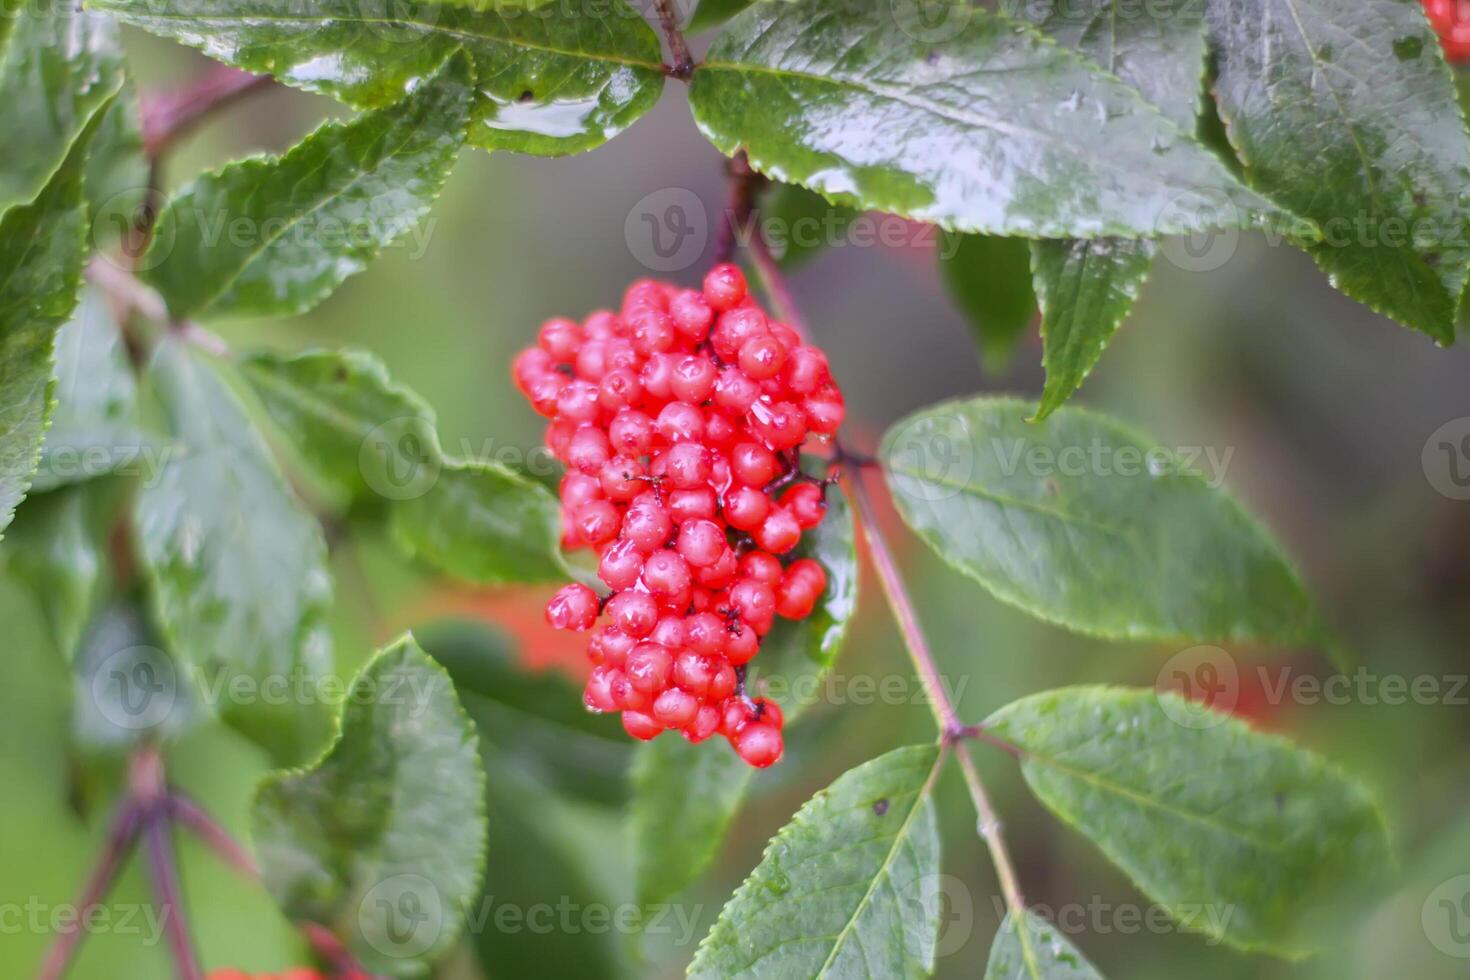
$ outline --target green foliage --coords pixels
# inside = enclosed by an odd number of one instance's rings
[[[322,695],[321,680],[332,667],[330,635],[325,622],[332,591],[321,530],[289,492],[264,443],[234,395],[200,354],[172,339],[157,348],[149,374],[151,385],[164,403],[179,450],[169,457],[157,479],[139,488],[134,521],[137,553],[151,580],[158,620],[172,650],[191,667],[222,718],[268,749],[281,763],[298,763],[318,752],[329,730],[332,710]]]
[[[232,164],[218,172],[200,177],[174,199],[160,217],[152,246],[143,261],[148,281],[160,291],[176,319],[208,314],[295,314],[310,309],[428,213],[459,153],[468,123],[473,79],[468,59],[457,54],[398,103],[362,115],[346,124],[326,124],[280,158],[261,157]]]
[[[86,126],[123,84],[122,60],[115,27],[108,18],[82,10],[79,4],[41,2],[33,3],[7,3],[0,15],[0,42],[5,42],[0,57],[0,132],[6,135],[5,165],[0,168],[0,212],[34,200],[62,166]]]
[[[1349,295],[1446,345],[1453,342],[1455,317],[1470,261],[1465,232],[1470,215],[1465,186],[1470,174],[1470,139],[1449,71],[1419,4],[1390,0],[1222,0],[1209,5],[1211,38],[1218,60],[1217,102],[1229,136],[1242,157],[1249,182],[1322,227],[1325,239],[1310,252],[1335,285]]]
[[[85,212],[81,200],[86,134],[81,135],[34,201],[10,210],[0,220],[0,326],[0,533],[6,529],[31,483],[52,405],[53,346],[56,334],[77,303],[85,257]]]
[[[143,463],[145,451],[159,448],[155,439],[145,434],[139,426],[137,384],[109,298],[97,288],[86,288],[73,317],[57,333],[55,344],[55,383],[56,405],[43,442],[33,489],[45,491]]]
[[[1306,954],[1317,944],[1305,928],[1314,906],[1373,880],[1392,860],[1382,816],[1367,791],[1313,754],[1169,693],[1101,687],[1075,687],[1030,696],[1001,709],[983,724],[987,732],[1019,747],[1026,782],[1046,805],[1096,844],[1184,927],[1239,946],[1291,956]]]
[[[442,452],[432,410],[418,395],[394,382],[381,362],[363,351],[311,351],[290,357],[259,353],[242,360],[241,371],[272,417],[294,444],[304,450],[321,476],[348,499],[384,505],[395,540],[409,553],[452,576],[483,584],[552,581],[567,575],[559,550],[560,520],[557,504],[545,487],[493,460],[460,461]]]
[[[384,8],[365,7],[350,0],[328,0],[301,11],[284,10],[271,0],[96,0],[94,6],[144,30],[193,46],[240,68],[267,73],[286,84],[333,96],[360,108],[395,102],[435,72],[457,50],[465,50],[473,63],[477,80],[468,141],[475,146],[555,156],[590,149],[622,131],[654,104],[663,84],[658,42],[650,27],[619,0],[586,8],[549,3],[532,15],[504,5],[452,4],[410,0]]]
[[[1065,407],[1040,423],[1028,422],[1036,407],[1016,400],[984,398],[934,406],[897,423],[885,437],[881,455],[895,503],[904,520],[946,561],[978,581],[999,598],[1045,620],[1091,635],[1114,639],[1245,641],[1289,645],[1321,641],[1324,633],[1303,586],[1270,537],[1228,496],[1214,488],[1179,455],[1101,416]]]
[[[849,771],[804,805],[768,846],[763,859],[724,908],[688,970],[690,978],[725,977],[749,972],[777,976],[837,976],[926,977],[933,969],[940,910],[938,883],[938,838],[931,796],[942,756],[937,746],[901,747]]]
[[[375,656],[355,679],[347,695],[339,740],[312,769],[273,776],[260,786],[253,808],[254,833],[266,884],[288,917],[331,927],[367,969],[396,976],[424,975],[428,964],[454,946],[466,904],[478,893],[485,853],[485,783],[474,725],[465,715],[447,673],[420,649],[412,637],[403,637]]]
[[[986,967],[985,980],[1102,980],[1101,975],[1056,927],[1028,910],[1020,915],[1020,929],[1015,914],[1008,914],[997,931]]]
[[[1282,215],[1271,203],[1240,185],[1210,153],[1145,102],[1138,93],[1085,60],[997,14],[956,2],[944,15],[957,29],[935,42],[920,41],[895,12],[848,0],[806,0],[797,4],[758,3],[726,26],[694,80],[689,97],[698,126],[723,153],[745,149],[755,169],[837,200],[935,222],[949,229],[1035,237],[1172,234],[1219,226],[1250,226]]]

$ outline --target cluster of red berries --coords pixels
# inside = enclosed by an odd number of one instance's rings
[[[1449,61],[1457,63],[1470,60],[1470,0],[1423,0],[1428,19],[1439,37],[1442,46]]]
[[[751,297],[740,269],[723,263],[709,272],[700,291],[642,279],[627,289],[620,312],[595,311],[583,323],[557,318],[542,325],[537,345],[518,354],[512,371],[517,387],[549,422],[546,445],[568,469],[560,488],[565,549],[592,548],[598,556],[598,576],[612,591],[605,600],[581,583],[562,587],[547,606],[547,620],[558,629],[590,630],[602,614],[609,622],[593,635],[587,651],[595,666],[584,691],[591,711],[620,711],[627,733],[644,741],[673,728],[693,743],[723,733],[746,763],[764,768],[781,758],[782,714],[775,702],[746,696],[743,672],[777,617],[805,619],[827,589],[826,570],[812,559],[782,560],[826,514],[825,484],[800,472],[798,451],[809,436],[831,436],[844,418],[844,403],[823,354],[785,324],[769,319]]]

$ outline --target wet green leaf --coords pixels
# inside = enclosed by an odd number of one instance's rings
[[[761,862],[731,898],[688,969],[691,978],[743,975],[822,977],[862,976],[915,978],[928,976],[933,970],[940,915],[939,842],[931,793],[942,759],[936,745],[899,748],[851,770],[813,797],[769,843]]]
[[[325,925],[344,939],[354,956],[371,972],[417,977],[455,944],[467,908],[480,889],[486,846],[485,782],[474,725],[465,715],[447,673],[420,649],[412,637],[404,637],[378,654],[355,679],[348,694],[338,740],[312,769],[269,776],[258,791],[253,808],[253,832],[266,885],[289,917]]]
[[[1302,927],[1314,905],[1373,879],[1391,863],[1388,837],[1380,812],[1367,790],[1311,753],[1169,693],[1102,687],[1073,687],[1026,697],[1001,709],[984,723],[988,732],[1020,748],[1024,778],[1043,803],[1092,840],[1152,898],[1185,927],[1241,947],[1294,956],[1309,952],[1316,942]]]
[[[1145,102],[1138,93],[1077,54],[1042,39],[1033,29],[960,1],[915,23],[902,12],[851,0],[807,0],[796,4],[757,4],[734,19],[720,36],[694,80],[690,95],[696,121],[707,137],[727,155],[745,149],[754,168],[776,179],[808,187],[836,200],[934,222],[950,229],[1038,237],[1171,234],[1223,225],[1246,226],[1282,216],[1272,204],[1239,184],[1210,153]]]
[[[123,85],[122,58],[115,26],[108,17],[80,9],[80,5],[67,2],[6,3],[0,14],[0,39],[8,35],[0,55],[0,127],[6,141],[5,163],[0,169],[0,212],[35,199],[60,167],[89,121]]]
[[[1190,460],[1097,414],[1066,406],[1038,424],[1027,421],[1035,406],[1010,399],[983,398],[935,405],[897,423],[886,435],[880,454],[896,507],[906,522],[945,560],[1002,599],[1039,618],[1085,633],[1112,639],[1233,641],[1295,645],[1323,640],[1323,631],[1303,586],[1271,537],[1211,481],[1223,478],[1225,459],[1202,455]]]
[[[167,411],[178,448],[168,459],[157,480],[140,487],[134,516],[137,553],[152,582],[157,618],[171,650],[192,670],[211,704],[226,721],[269,750],[281,764],[299,763],[317,753],[328,734],[333,712],[321,684],[332,665],[331,642],[325,619],[332,598],[321,529],[288,491],[262,439],[237,400],[200,353],[170,339],[158,346],[148,378]]]
[[[86,251],[82,181],[85,147],[90,134],[84,133],[72,145],[72,151],[34,201],[8,210],[0,220],[0,533],[10,524],[16,508],[30,487],[52,405],[53,379],[53,349],[57,332],[71,314],[78,300]]]
[[[1351,297],[1445,344],[1453,343],[1455,314],[1470,264],[1466,230],[1470,222],[1470,142],[1449,69],[1419,4],[1388,0],[1223,0],[1209,5],[1211,41],[1218,54],[1218,80],[1213,88],[1228,134],[1244,162],[1249,183],[1321,226],[1324,240],[1310,251],[1334,285]]]
[[[1082,955],[1056,926],[1028,910],[1021,915],[1022,929],[1017,928],[1015,915],[1007,914],[995,936],[984,976],[986,980],[1102,980],[1101,974]]]
[[[477,78],[469,138],[473,146],[555,156],[590,149],[618,134],[655,104],[664,82],[659,42],[651,27],[622,0],[587,7],[548,3],[530,14],[514,5],[456,4],[408,0],[377,8],[346,0],[327,0],[298,8],[284,7],[272,0],[95,0],[93,5],[149,32],[174,39],[240,68],[270,74],[285,84],[331,95],[358,107],[378,106],[398,100],[461,48],[471,57]]]
[[[32,489],[44,491],[122,470],[146,480],[152,476],[168,448],[141,429],[137,415],[137,386],[110,299],[97,288],[87,287],[71,319],[58,332],[55,347],[55,406],[42,448]]]
[[[342,123],[327,123],[280,158],[257,157],[202,176],[173,198],[159,219],[153,243],[143,260],[146,278],[163,295],[173,316],[298,314],[312,307],[425,216],[442,187],[463,143],[473,84],[468,58],[456,56],[401,101]]]

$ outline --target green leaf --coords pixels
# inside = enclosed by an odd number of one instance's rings
[[[137,385],[110,299],[99,288],[85,288],[72,319],[60,328],[55,343],[55,407],[44,440],[32,489],[41,492],[125,469],[148,478],[147,466],[157,462],[158,442],[140,430],[137,415]]]
[[[458,693],[487,746],[492,746],[499,762],[535,782],[567,797],[608,805],[620,805],[627,797],[626,768],[632,750],[629,741],[615,717],[590,714],[584,707],[581,689],[557,671],[529,671],[517,665],[510,651],[510,639],[502,633],[480,622],[445,622],[415,631],[423,647],[449,672]]]
[[[642,907],[667,902],[706,871],[718,851],[746,795],[754,771],[726,745],[692,744],[674,734],[638,747],[632,772],[633,799],[629,816],[634,852],[635,896]]]
[[[1296,645],[1322,641],[1324,633],[1304,588],[1272,539],[1236,503],[1200,475],[1210,466],[1214,480],[1223,477],[1224,461],[1202,455],[1191,461],[1100,415],[1065,406],[1040,424],[1027,421],[1035,406],[1015,400],[983,398],[935,405],[898,423],[887,433],[880,453],[896,507],[906,522],[949,563],[978,581],[997,597],[1037,617],[1084,633],[1114,639],[1167,641],[1204,639]]]
[[[1244,162],[1249,183],[1320,225],[1324,240],[1310,251],[1335,286],[1350,296],[1446,345],[1453,341],[1455,314],[1470,262],[1466,233],[1470,204],[1464,188],[1470,177],[1470,143],[1450,72],[1419,4],[1390,0],[1220,0],[1207,6],[1218,69],[1215,95],[1229,135]]]
[[[1194,132],[1199,106],[1205,55],[1203,4],[1196,0],[1180,0],[1132,8],[1122,0],[1046,0],[1022,7],[1025,15],[1062,45],[1076,50],[1131,86],[1185,132]],[[1146,241],[1104,239],[1091,242],[1069,240],[1032,242],[1031,250],[1035,288],[1041,304],[1046,384],[1037,417],[1049,415],[1080,386],[1123,319],[1127,316],[1150,269],[1156,246]]]
[[[89,750],[115,753],[148,742],[178,737],[203,715],[183,672],[165,649],[143,610],[132,595],[109,602],[89,622],[77,650],[74,667],[72,731],[79,745]],[[67,493],[93,493],[95,485],[63,491]]]
[[[119,504],[116,488],[100,482],[84,486],[68,487],[29,498],[17,513],[17,520],[8,531],[5,546],[5,560],[10,573],[28,586],[37,599],[58,652],[70,662],[92,607],[106,565],[105,543]]]
[[[696,121],[707,137],[726,155],[745,149],[754,168],[780,181],[801,184],[833,199],[930,221],[949,229],[1035,237],[1174,234],[1224,225],[1246,226],[1283,217],[1275,206],[1238,183],[1216,158],[1126,86],[1080,56],[1042,38],[1034,29],[959,1],[916,24],[886,8],[844,0],[806,0],[796,4],[757,4],[729,23],[694,78],[690,95]]]
[[[1030,250],[1036,292],[1042,311],[1043,362],[1047,376],[1036,418],[1041,420],[1057,409],[1079,388],[1101,356],[1102,351],[1132,307],[1151,268],[1156,246],[1148,240],[1111,239],[1031,241]]]
[[[762,641],[759,655],[750,665],[747,680],[750,691],[772,697],[781,704],[787,724],[797,719],[815,701],[822,697],[822,683],[837,659],[856,611],[859,573],[852,512],[845,495],[834,485],[827,489],[828,512],[821,524],[806,533],[790,557],[816,559],[827,572],[827,589],[809,617],[800,621],[780,620]]]
[[[326,617],[332,598],[321,529],[289,493],[263,441],[235,396],[196,351],[167,339],[156,350],[149,377],[168,413],[179,450],[169,457],[156,481],[140,488],[134,517],[138,554],[152,581],[157,617],[171,649],[193,668],[223,719],[268,749],[279,763],[298,763],[318,752],[329,730],[332,712],[320,684],[333,665]]]
[[[1313,905],[1373,878],[1392,861],[1385,826],[1370,793],[1314,755],[1170,693],[1102,687],[1075,687],[1029,696],[1000,709],[984,724],[988,732],[1020,748],[1025,780],[1043,803],[1092,840],[1148,894],[1185,927],[1241,947],[1294,956],[1310,952],[1316,941],[1302,926]]]
[[[380,358],[358,350],[313,350],[294,355],[259,353],[242,358],[239,371],[292,445],[298,447],[317,471],[345,497],[355,499],[376,496],[390,500],[418,492],[432,479],[443,459],[433,409],[411,390],[394,382]]]
[[[1017,930],[1015,915],[1007,914],[994,939],[983,980],[1102,980],[1101,975],[1056,927],[1031,911],[1021,914],[1023,929]]]
[[[458,579],[482,585],[565,580],[569,573],[559,553],[560,519],[555,499],[544,486],[495,462],[446,460],[422,494],[393,502],[389,517],[391,532],[396,542],[415,558]]]
[[[765,976],[831,976],[924,977],[932,973],[939,925],[939,842],[931,793],[942,757],[937,745],[901,747],[849,771],[812,798],[769,843],[761,862],[736,892],[701,945],[689,970],[689,977],[726,977],[753,971]]]
[[[477,77],[469,140],[475,146],[554,156],[591,149],[618,134],[656,103],[664,81],[659,43],[651,27],[621,0],[587,7],[548,4],[530,14],[513,6],[404,0],[387,7],[366,7],[351,0],[325,0],[303,8],[282,7],[276,0],[95,0],[93,5],[149,32],[174,39],[241,68],[270,74],[285,84],[334,96],[355,106],[376,106],[398,100],[461,47],[471,57]]]
[[[1032,288],[1030,258],[1026,241],[1019,239],[945,232],[938,251],[941,273],[951,296],[968,319],[985,367],[1000,369],[1008,363],[1035,316],[1037,301]]]
[[[122,59],[115,27],[107,17],[81,10],[80,5],[68,2],[6,3],[0,17],[0,37],[10,34],[0,61],[0,129],[6,140],[5,166],[0,169],[0,213],[36,198],[56,173],[88,123],[123,84]]]
[[[144,258],[145,278],[163,294],[173,316],[297,314],[313,307],[424,216],[443,185],[463,143],[474,81],[467,58],[456,56],[400,102],[364,114],[346,123],[327,123],[280,158],[263,157],[240,162],[199,178],[173,199],[160,217],[152,247]]]
[[[289,917],[332,927],[368,971],[399,976],[424,975],[430,962],[452,949],[462,924],[460,915],[478,893],[485,857],[485,782],[474,726],[462,710],[449,677],[411,638],[406,636],[375,656],[355,679],[347,698],[339,739],[312,769],[269,776],[258,790],[253,808],[253,830],[266,885]]]
[[[85,258],[85,214],[82,202],[82,176],[88,132],[81,135],[50,181],[33,202],[8,210],[0,220],[0,534],[5,530],[31,484],[52,405],[54,343],[57,332],[77,304]]]
[[[387,503],[389,525],[398,544],[425,562],[456,577],[483,584],[561,580],[568,575],[560,553],[560,514],[555,498],[540,484],[494,461],[461,461],[445,455],[438,439],[433,411],[416,393],[395,383],[377,357],[358,351],[310,351],[296,356],[252,355],[241,362],[242,373],[286,436],[310,458],[324,477],[352,499],[377,499]]]
[[[755,0],[699,0],[685,31],[692,35],[718,27],[751,5]]]

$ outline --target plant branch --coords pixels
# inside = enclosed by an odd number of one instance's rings
[[[716,262],[731,261],[737,242],[752,242],[760,236],[753,229],[752,222],[756,198],[766,182],[764,177],[751,168],[744,151],[738,151],[727,163],[726,169],[730,184],[730,197],[725,214],[726,219],[719,229],[720,235],[716,252]]]
[[[92,910],[100,905],[137,839],[142,811],[130,797],[120,805],[109,829],[102,854],[92,871],[76,906],[77,914],[70,928],[61,930],[46,955],[38,975],[41,980],[61,980],[86,935],[84,924],[89,921]]]
[[[1026,908],[1013,862],[1001,833],[1001,825],[964,741],[981,736],[981,727],[964,725],[947,691],[894,557],[879,524],[873,503],[864,482],[864,470],[877,464],[872,457],[850,452],[839,443],[835,445],[835,462],[842,467],[853,500],[858,524],[868,544],[869,555],[910,657],[933,710],[942,746],[954,748],[977,818],[977,831],[989,850],[1003,897],[1013,918],[1018,920]],[[805,338],[807,330],[793,296],[756,225],[748,242],[755,270],[778,316]],[[1032,958],[1029,937],[1018,925],[1018,933],[1028,961]]]
[[[655,0],[661,28],[667,40],[671,57],[671,63],[665,67],[665,73],[670,77],[687,82],[692,75],[696,66],[686,40],[678,23],[678,14],[674,6],[673,0]]]
[[[258,880],[260,873],[253,859],[241,845],[201,807],[191,799],[175,790],[168,796],[168,810],[173,819],[190,830],[223,860],[247,878]]]
[[[215,65],[185,86],[175,91],[147,94],[141,99],[140,108],[143,148],[149,159],[157,159],[176,142],[206,120],[213,112],[271,84],[271,76],[253,74],[224,65]]]
[[[202,974],[190,935],[180,891],[180,885],[167,812],[162,810],[151,814],[143,831],[145,852],[166,935],[180,980],[201,980]]]

